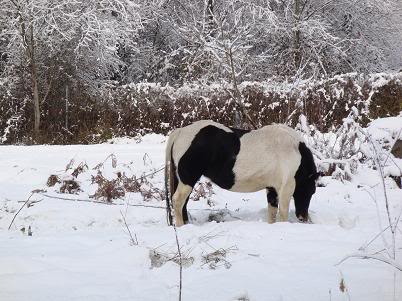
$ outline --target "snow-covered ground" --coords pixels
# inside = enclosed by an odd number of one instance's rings
[[[173,228],[167,226],[165,209],[132,205],[163,207],[165,202],[155,199],[144,201],[140,193],[128,193],[124,198],[113,201],[114,205],[64,200],[48,196],[87,200],[95,191],[96,185],[91,183],[91,175],[96,175],[95,166],[104,161],[103,166],[98,168],[106,177],[115,178],[119,171],[131,176],[151,172],[163,166],[165,137],[150,134],[140,141],[119,139],[113,144],[65,146],[0,146],[0,300],[8,301],[63,300],[178,300],[179,266],[171,258],[175,257],[176,245]],[[402,273],[389,265],[374,260],[349,259],[337,265],[347,255],[358,252],[360,248],[371,241],[388,223],[380,178],[377,171],[361,166],[351,182],[342,182],[325,176],[313,197],[310,209],[312,224],[297,223],[292,206],[289,222],[270,225],[266,223],[267,210],[265,193],[240,194],[224,191],[214,186],[210,205],[204,200],[189,203],[192,223],[177,229],[184,259],[182,300],[281,300],[285,301],[316,300],[402,300]],[[59,194],[60,184],[50,188],[45,185],[51,173],[66,178],[81,161],[89,167],[77,179],[82,191],[77,194]],[[396,216],[402,211],[402,191],[387,177],[386,184],[392,215]],[[366,252],[384,254],[384,243],[380,236],[365,248]],[[34,189],[46,189],[46,192],[34,194],[8,230],[11,221]],[[158,172],[149,180],[156,187],[163,188],[163,172]],[[401,227],[397,231],[397,258],[402,259]],[[124,222],[123,215],[133,236],[137,237],[138,245],[132,244]],[[225,222],[208,221],[220,216]],[[72,158],[71,169],[64,171]]]

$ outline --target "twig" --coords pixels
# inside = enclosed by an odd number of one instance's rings
[[[105,158],[103,162],[99,163],[93,168],[91,169],[95,170],[99,170],[102,166],[103,167],[107,160],[110,158],[112,159],[112,167],[115,168],[117,164],[117,160],[115,155],[116,154],[112,153],[110,154]]]
[[[396,261],[391,258],[384,257],[384,256],[368,254],[360,253],[355,253],[348,255],[341,260],[336,264],[336,266],[341,264],[346,260],[350,258],[370,259],[376,260],[390,265],[400,271],[402,271],[402,266]]]
[[[21,207],[16,213],[13,218],[8,228],[9,231],[15,219],[20,212],[26,205],[29,201],[30,199],[34,194],[35,193],[31,193],[31,194]]]
[[[61,197],[48,195],[43,193],[38,193],[41,195],[50,198],[64,200],[78,202],[84,202],[100,204],[108,205],[121,206],[125,205],[135,207],[139,207],[154,208],[167,210],[165,206],[150,205],[136,204],[123,204],[109,203],[101,201],[92,200],[88,199],[81,199],[75,198],[77,199]]]
[[[90,203],[101,204],[111,206],[123,206],[140,207],[151,208],[162,209],[166,210],[165,206],[150,205],[138,204],[133,204],[125,203],[127,204],[112,203],[100,201],[93,200],[89,199],[71,198],[62,197],[49,195],[44,193],[36,192],[36,193],[48,198],[63,200],[75,202],[85,202]],[[190,209],[190,211],[205,211],[220,212],[224,211],[233,218],[238,219],[240,219],[238,217],[234,216],[230,213],[228,209],[222,209],[200,208],[193,208],[195,209]]]
[[[155,171],[151,173],[145,174],[147,175],[143,175],[139,178],[144,178],[155,174],[163,170],[164,170],[165,166],[163,165],[162,167]]]
[[[365,190],[371,198],[373,200],[376,207],[377,218],[380,232],[378,233],[380,234],[384,245],[387,249],[387,252],[390,257],[392,255],[389,253],[389,249],[390,247],[388,243],[386,238],[385,238],[382,224],[380,214],[378,203],[376,197],[372,195],[372,193],[368,190],[364,188],[363,187],[364,192]],[[389,226],[385,229],[387,229],[391,226]],[[376,185],[376,186],[379,185],[379,183]],[[372,188],[376,187],[375,186],[373,187]]]
[[[359,249],[359,250],[363,250],[367,249],[368,246],[372,243],[380,236],[382,236],[385,231],[391,227],[389,226],[388,226],[382,230],[378,233],[368,242],[363,244]]]
[[[231,96],[234,101],[235,105],[237,105],[250,123],[254,129],[257,129],[258,127],[248,113],[244,105],[241,101],[242,97],[242,95],[240,91],[236,85],[235,92],[236,92],[234,96],[230,90],[226,89],[225,89],[227,93]]]
[[[396,248],[395,233],[398,228],[398,224],[401,216],[401,214],[397,217],[394,223],[392,222],[390,209],[386,186],[385,183],[384,165],[381,164],[379,151],[377,149],[376,145],[370,135],[365,132],[360,126],[358,129],[366,138],[371,145],[373,150],[373,161],[376,166],[379,173],[381,180],[380,184],[382,184],[382,190],[384,198],[387,217],[388,219],[388,226],[384,228],[381,225],[381,219],[376,198],[366,189],[364,189],[374,201],[376,205],[377,209],[377,214],[380,227],[380,232],[372,238],[369,242],[362,245],[359,250],[365,249],[374,241],[381,235],[385,247],[386,248],[373,254],[369,254],[361,252],[359,253],[354,253],[345,257],[338,263],[336,265],[340,264],[349,258],[373,259],[388,264],[392,266],[397,270],[402,271],[402,265],[396,261]],[[383,233],[390,228],[392,241],[392,245],[390,247]],[[383,251],[387,251],[388,258],[380,254],[378,254]],[[392,248],[390,255],[390,248]]]
[[[382,187],[387,215],[391,233],[392,233],[391,238],[392,236],[392,257],[395,261],[396,254],[395,249],[395,229],[397,225],[398,224],[395,224],[395,228],[393,227],[391,219],[391,215],[389,207],[389,203],[385,183],[384,177],[385,178],[383,167],[383,165],[381,164],[378,152],[373,140],[372,141],[371,136],[366,133],[366,132],[359,128],[361,132],[365,135],[372,146],[374,154],[374,162],[377,166],[381,179]]]
[[[134,245],[138,245],[138,240],[136,235],[134,232],[134,238],[131,232],[129,227],[128,226],[126,219],[121,210],[120,211],[121,215],[124,223],[126,227],[126,229],[127,229],[131,239],[131,241],[133,244]]]
[[[174,221],[173,224],[173,230],[174,228],[176,242],[179,259],[179,296],[178,300],[181,301],[182,291],[182,256],[179,242],[176,225]]]

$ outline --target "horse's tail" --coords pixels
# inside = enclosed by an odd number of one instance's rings
[[[165,189],[166,201],[167,219],[168,225],[172,225],[173,223],[172,209],[171,200],[170,200],[174,193],[175,185],[175,168],[172,151],[174,142],[177,137],[179,133],[179,129],[175,129],[169,136],[166,147],[165,168]]]

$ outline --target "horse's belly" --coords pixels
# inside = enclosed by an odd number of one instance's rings
[[[265,178],[261,177],[257,177],[239,178],[237,176],[234,185],[228,190],[235,192],[255,192],[266,188],[267,186],[267,182]]]

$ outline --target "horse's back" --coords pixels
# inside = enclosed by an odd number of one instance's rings
[[[268,182],[273,187],[279,187],[286,181],[295,174],[300,164],[301,155],[298,149],[300,144],[303,140],[297,132],[290,128],[284,125],[269,125],[241,136],[240,141],[240,151],[237,157],[234,172],[236,176],[236,185],[230,190],[237,191],[253,191],[262,189],[266,187]]]

